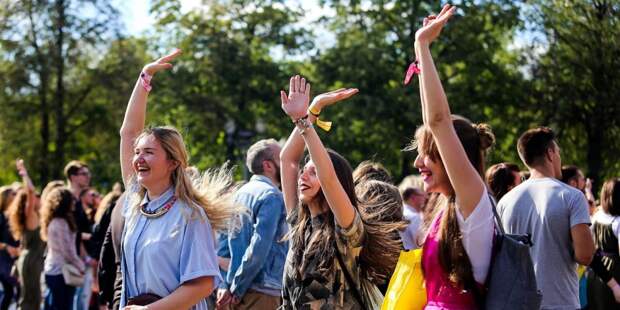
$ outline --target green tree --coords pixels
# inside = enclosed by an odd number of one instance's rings
[[[545,122],[559,129],[561,142],[563,162],[587,166],[587,174],[601,185],[603,177],[616,176],[620,171],[620,166],[617,155],[620,150],[620,74],[620,5],[616,1],[580,1],[537,1],[533,3],[531,19],[542,28],[537,30],[543,33],[545,39],[542,44],[544,51],[533,67],[533,79],[536,84],[535,100],[541,105]],[[533,48],[540,51],[540,45]]]
[[[420,109],[417,81],[413,81],[411,86],[404,87],[402,83],[407,66],[413,59],[413,37],[423,18],[440,9],[440,1],[323,1],[337,12],[336,19],[326,22],[336,34],[336,44],[313,59],[317,73],[312,77],[318,80],[324,88],[333,88],[341,86],[360,88],[360,93],[349,103],[342,104],[328,112],[337,125],[328,138],[329,144],[341,151],[354,163],[368,158],[374,154],[394,172],[397,179],[412,173],[412,155],[401,151],[410,141],[417,126],[422,123]],[[518,1],[460,1],[458,15],[448,24],[439,41],[432,48],[453,113],[464,115],[476,122],[487,122],[493,125],[497,136],[514,142],[515,128],[521,128],[526,115],[513,116],[521,113],[519,107],[527,103],[527,83],[518,69],[519,57],[505,49],[513,41],[515,30],[520,25]],[[516,159],[514,144],[499,143],[493,159]]]
[[[109,1],[83,1],[58,0],[54,1],[4,1],[0,13],[2,19],[0,31],[0,57],[3,65],[0,69],[7,78],[6,85],[2,90],[1,98],[4,145],[8,152],[3,153],[5,167],[17,156],[25,157],[36,164],[36,170],[39,174],[38,181],[42,183],[52,178],[59,178],[67,157],[68,144],[81,129],[92,124],[98,117],[99,108],[91,103],[93,91],[100,84],[99,71],[93,64],[97,62],[97,50],[105,49],[107,40],[114,37],[119,26],[116,22],[117,12]],[[70,153],[74,157],[80,154]]]
[[[279,106],[279,90],[286,84],[291,73],[287,64],[274,59],[272,51],[277,48],[285,50],[289,53],[295,53],[311,47],[304,30],[294,25],[301,13],[287,6],[284,1],[237,1],[212,1],[201,9],[181,15],[179,1],[156,1],[153,6],[154,14],[159,17],[157,35],[166,34],[160,49],[169,49],[175,46],[185,51],[172,74],[163,77],[152,99],[154,104],[150,114],[154,123],[171,124],[183,129],[194,163],[203,169],[228,159],[236,163],[245,156],[244,152],[251,142],[264,137],[284,137],[289,127]],[[152,41],[162,41],[160,36]]]

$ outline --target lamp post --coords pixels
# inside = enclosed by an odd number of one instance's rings
[[[236,162],[235,161],[235,156],[234,151],[235,145],[235,138],[234,138],[236,130],[236,124],[234,120],[233,119],[229,119],[226,123],[224,127],[225,127],[225,134],[226,132],[225,142],[227,147],[226,152],[226,159],[232,163]]]

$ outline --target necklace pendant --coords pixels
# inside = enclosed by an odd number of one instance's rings
[[[176,197],[172,196],[166,203],[164,206],[152,211],[146,209],[147,204],[141,206],[140,209],[141,214],[148,218],[157,218],[164,215],[166,213],[170,210],[176,201]]]

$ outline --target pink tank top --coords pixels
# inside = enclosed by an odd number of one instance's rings
[[[446,272],[443,269],[439,261],[439,244],[438,240],[440,221],[443,211],[433,221],[423,246],[422,263],[424,272],[427,295],[427,304],[424,309],[431,310],[437,310],[441,309],[450,310],[470,310],[477,309],[473,294],[470,292],[464,291],[453,286],[450,282]]]

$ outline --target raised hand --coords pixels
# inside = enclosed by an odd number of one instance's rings
[[[23,159],[17,159],[16,162],[16,167],[19,175],[23,177],[24,176],[28,176],[28,173],[26,168],[25,167]]]
[[[309,104],[310,85],[305,79],[297,75],[290,78],[290,84],[288,97],[284,91],[281,91],[281,96],[282,108],[287,115],[293,120],[297,120],[307,115],[308,104]]]
[[[439,35],[443,27],[452,16],[456,10],[456,7],[446,3],[442,9],[438,16],[432,15],[428,17],[423,19],[423,27],[417,30],[415,36],[415,41],[424,44],[429,44],[433,42]]]
[[[585,190],[589,192],[593,191],[592,190],[592,180],[590,178],[586,178],[585,185]]]
[[[155,61],[144,66],[143,71],[151,76],[160,71],[170,69],[174,66],[170,62],[174,60],[178,56],[182,53],[180,49],[176,49],[176,50],[169,54],[165,56],[160,58]]]
[[[334,104],[338,102],[349,98],[360,91],[356,88],[342,88],[325,93],[319,95],[314,98],[310,107],[315,110],[320,111],[325,107]]]

